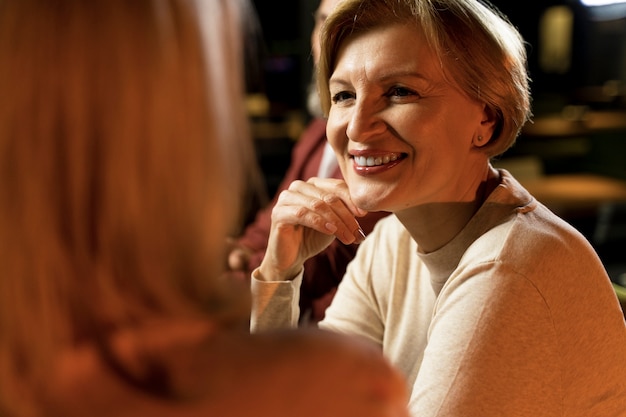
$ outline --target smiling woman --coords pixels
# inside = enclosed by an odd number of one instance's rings
[[[360,335],[374,342],[407,378],[412,415],[424,417],[527,415],[580,417],[589,415],[620,416],[626,408],[626,327],[617,297],[601,261],[585,237],[535,199],[507,170],[493,168],[491,159],[511,147],[530,114],[530,97],[523,38],[505,16],[477,0],[345,0],[329,15],[322,34],[318,84],[323,107],[328,116],[327,134],[346,181],[319,179],[293,182],[274,208],[266,256],[252,275],[253,300],[252,329],[256,332],[295,324],[304,262],[335,239],[347,244],[360,242],[360,246],[319,326],[326,330]],[[391,211],[364,240],[359,235],[359,218],[369,211]]]

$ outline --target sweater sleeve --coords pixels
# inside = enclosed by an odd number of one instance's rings
[[[292,280],[286,281],[262,281],[257,278],[257,268],[252,272],[251,281],[252,305],[250,328],[252,333],[282,328],[294,328],[298,326],[299,312],[299,300],[300,288],[302,281],[303,271]]]

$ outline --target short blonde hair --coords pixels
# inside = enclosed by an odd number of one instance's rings
[[[244,93],[239,2],[231,0],[196,1],[192,0],[57,0],[53,2],[23,0],[0,2],[0,236],[0,410],[12,399],[16,373],[22,378],[43,381],[50,361],[58,350],[81,339],[99,339],[108,329],[131,326],[147,315],[209,317],[217,323],[246,325],[249,306],[245,292],[233,290],[221,277],[225,236],[238,218],[244,167],[253,158],[243,100]]]
[[[525,46],[521,35],[500,12],[477,0],[344,0],[328,18],[321,36],[322,50],[318,72],[318,87],[324,112],[327,116],[331,104],[328,82],[335,68],[338,51],[341,45],[349,36],[387,25],[408,23],[420,28],[441,62],[442,67],[450,82],[455,84],[469,97],[487,105],[497,119],[496,129],[490,143],[482,149],[490,156],[499,155],[513,145],[522,127],[531,116],[529,84]]]

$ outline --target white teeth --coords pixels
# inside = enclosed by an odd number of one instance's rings
[[[355,163],[359,166],[369,166],[367,167],[383,165],[398,159],[398,155],[394,154],[390,154],[383,156],[376,157],[370,156],[371,157],[359,156],[355,156],[354,159]]]

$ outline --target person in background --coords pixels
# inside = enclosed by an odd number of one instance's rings
[[[253,157],[243,97],[241,24],[250,5],[244,0],[22,0],[0,2],[0,285],[0,415],[13,417],[158,416],[406,416],[406,391],[402,377],[373,346],[357,338],[326,334],[316,329],[255,335],[249,333],[249,289],[223,278],[226,234],[239,216],[248,163]]]
[[[307,107],[312,119],[293,148],[290,164],[271,203],[259,210],[253,222],[248,225],[240,236],[230,239],[230,252],[228,263],[231,272],[242,281],[249,282],[250,273],[259,265],[265,253],[270,227],[272,210],[281,191],[286,190],[294,180],[306,180],[312,177],[329,178],[343,178],[335,156],[326,138],[326,121],[321,110],[317,89],[313,78],[308,91]],[[324,312],[330,303],[338,285],[345,272],[346,266],[353,258],[358,245],[346,244],[336,240],[321,252],[307,261],[300,296],[300,324],[315,324],[324,317]],[[320,54],[319,41],[320,30],[327,16],[341,0],[321,0],[314,16],[314,28],[311,35],[311,49],[315,68]],[[369,233],[378,220],[389,214],[385,212],[371,212],[360,220],[364,233]]]
[[[280,195],[274,209],[266,257],[252,275],[253,311],[250,330],[257,332],[297,325],[299,288],[306,261],[337,239],[346,244],[362,242],[319,326],[325,330],[358,335],[372,341],[406,375],[413,417],[501,416],[624,417],[626,411],[626,326],[615,292],[599,258],[583,235],[531,196],[508,171],[494,169],[489,160],[511,147],[531,112],[524,40],[504,15],[479,0],[344,0],[328,17],[322,35],[318,77],[322,106],[328,116],[327,133],[345,180],[315,178],[294,183]],[[363,239],[358,220],[368,211],[387,211],[394,214],[378,221],[373,232]]]

